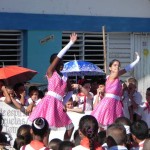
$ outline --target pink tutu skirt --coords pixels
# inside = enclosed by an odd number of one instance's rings
[[[72,122],[68,115],[67,114],[63,109],[63,106],[62,101],[58,100],[55,98],[49,95],[46,95],[38,104],[33,111],[29,117],[29,121],[33,121],[34,119],[38,117],[42,117],[44,118],[48,121],[50,129],[51,128],[56,128],[65,127],[71,124]]]

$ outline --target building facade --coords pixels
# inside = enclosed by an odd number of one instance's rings
[[[139,83],[138,90],[144,95],[146,90],[150,84],[150,80],[149,76],[150,72],[150,17],[150,0],[128,0],[124,1],[116,0],[113,1],[109,0],[81,0],[83,1],[75,0],[46,0],[42,1],[38,0],[30,0],[30,2],[25,0],[1,0],[0,3],[0,59],[1,65],[10,65],[12,64],[24,66],[38,71],[38,75],[33,78],[31,82],[46,83],[45,74],[47,68],[49,64],[49,58],[52,53],[57,52],[68,42],[70,33],[74,31],[78,33],[78,40],[72,48],[66,54],[64,58],[66,62],[73,59],[75,55],[76,59],[81,59],[92,62],[99,66],[101,69],[105,70],[104,49],[104,40],[105,38],[106,58],[106,62],[107,68],[110,61],[115,58],[119,59],[121,62],[123,67],[134,60],[134,55],[135,51],[138,51],[141,57],[141,61],[135,68],[133,71],[125,75],[122,79],[124,80],[130,76],[133,76],[137,78]],[[102,27],[105,27],[105,33],[103,33]],[[108,73],[107,69],[106,73]]]

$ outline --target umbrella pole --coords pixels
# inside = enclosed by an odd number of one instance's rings
[[[106,63],[106,45],[105,32],[105,26],[102,26],[103,39],[103,43],[104,55],[104,70],[106,74],[106,69],[107,71],[106,66],[107,66]]]
[[[77,75],[76,77],[76,85],[77,83]]]

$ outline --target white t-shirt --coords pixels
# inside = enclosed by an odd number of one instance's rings
[[[150,111],[149,113],[147,108],[146,110],[146,103],[141,104],[143,105],[139,105],[137,112],[138,115],[141,116],[141,120],[145,121],[147,124],[149,129],[150,127]]]
[[[93,107],[93,98],[92,99],[88,99],[86,96],[85,112],[86,111],[92,111]],[[78,104],[80,104],[78,106],[79,108],[83,108],[84,106],[84,96],[79,96],[74,94],[72,95],[73,101],[75,101],[75,97],[78,96],[79,98]],[[94,97],[94,94],[92,92],[88,92],[93,96],[91,97]]]
[[[28,102],[30,105],[33,101],[31,98],[28,98]],[[40,99],[39,99],[35,101],[35,105],[36,105],[42,100]]]

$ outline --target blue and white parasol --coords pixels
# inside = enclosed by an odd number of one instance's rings
[[[105,74],[102,69],[101,69],[96,65],[90,62],[81,60],[72,60],[74,61],[67,62],[65,63],[63,68],[62,73],[67,75],[68,76],[92,76],[101,75],[105,75]]]

